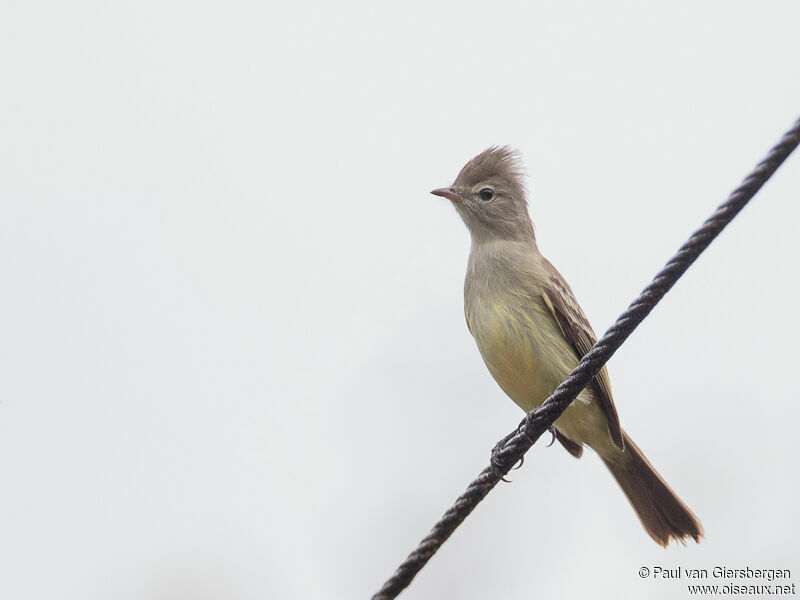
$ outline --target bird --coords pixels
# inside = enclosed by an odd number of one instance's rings
[[[563,275],[540,253],[529,213],[523,166],[519,153],[507,146],[492,146],[470,160],[461,170],[451,186],[430,192],[449,200],[469,230],[471,244],[464,286],[464,308],[467,326],[491,375],[506,394],[527,413],[543,403],[596,342],[596,335]],[[689,537],[698,543],[704,534],[700,521],[668,485],[621,426],[614,402],[608,372],[605,366],[554,423],[554,437],[573,457],[580,458],[586,445],[595,451],[619,485],[649,536],[664,548],[672,539],[685,544]]]

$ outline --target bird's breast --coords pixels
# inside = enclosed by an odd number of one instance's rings
[[[485,294],[468,299],[466,309],[471,331],[477,343],[480,352],[493,377],[504,391],[525,410],[529,410],[541,404],[552,392],[571,368],[568,363],[578,363],[573,352],[568,348],[542,300],[531,295],[503,294]]]

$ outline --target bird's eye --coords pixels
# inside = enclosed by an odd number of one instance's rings
[[[488,201],[492,200],[494,196],[494,192],[492,189],[488,188],[484,188],[479,191],[479,196],[482,200],[487,201]]]

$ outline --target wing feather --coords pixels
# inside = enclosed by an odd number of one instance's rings
[[[562,332],[575,350],[579,359],[589,352],[597,340],[588,320],[577,302],[571,289],[562,276],[549,261],[543,259],[548,276],[543,293],[545,303],[552,313]],[[605,365],[594,379],[592,385],[607,419],[609,431],[613,440],[618,447],[623,448],[624,444],[618,416],[613,400],[608,372]]]

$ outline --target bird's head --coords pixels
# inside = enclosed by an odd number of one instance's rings
[[[501,239],[531,240],[534,236],[533,229],[527,210],[527,203],[522,170],[518,154],[507,146],[490,148],[475,157],[466,164],[450,187],[433,190],[432,194],[448,198],[453,204],[470,231],[474,241]]]

